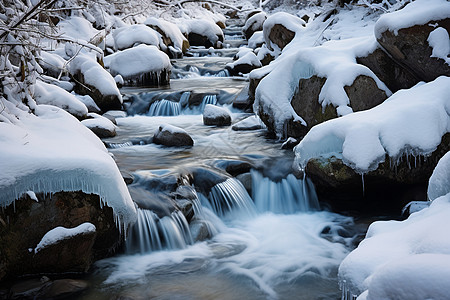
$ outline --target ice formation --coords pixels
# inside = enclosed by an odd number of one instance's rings
[[[420,83],[408,90],[401,90],[397,92],[380,105],[369,110],[351,114],[325,122],[313,127],[295,149],[297,161],[301,167],[304,167],[309,159],[320,156],[335,155],[342,158],[343,162],[361,174],[376,169],[379,163],[384,161],[386,154],[395,160],[403,155],[428,155],[436,149],[445,133],[450,131],[450,103],[448,99],[450,92],[450,78],[443,76],[429,83]]]
[[[449,34],[446,29],[442,27],[438,27],[432,31],[429,35],[428,40],[429,45],[432,47],[432,53],[431,57],[434,57],[442,59],[448,64],[450,65],[450,57],[449,59],[450,51],[450,41]]]
[[[430,178],[428,188],[428,196],[429,200],[434,200],[449,193],[450,193],[450,152],[447,152],[439,161]]]

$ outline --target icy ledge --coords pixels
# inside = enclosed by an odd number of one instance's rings
[[[62,191],[81,191],[100,195],[102,204],[112,207],[120,229],[122,223],[127,224],[134,222],[136,218],[136,210],[126,186],[115,163],[100,140],[88,129],[72,116],[63,110],[52,106],[38,105],[35,111],[35,115],[21,111],[15,124],[0,121],[0,206],[5,207],[11,204],[27,191],[50,193]]]
[[[408,90],[400,90],[378,106],[366,111],[358,112],[325,122],[313,127],[295,149],[297,163],[304,169],[309,159],[317,157],[335,155],[342,158],[343,162],[359,173],[366,173],[377,168],[378,164],[384,161],[386,154],[395,160],[404,155],[429,155],[436,149],[445,133],[450,132],[450,104],[448,100],[450,96],[450,78],[443,76],[429,83],[420,83]]]

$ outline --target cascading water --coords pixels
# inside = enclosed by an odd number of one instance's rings
[[[170,100],[163,99],[154,102],[151,104],[148,112],[148,116],[176,116],[181,114],[181,106],[179,102],[170,101]]]
[[[245,188],[236,178],[230,178],[225,181],[218,184],[213,187],[210,192],[207,199],[208,202],[203,201],[202,203],[208,207],[208,206],[220,217],[224,217],[227,213],[232,211],[236,212],[241,212],[246,214],[250,216],[255,214],[255,208],[252,200],[245,189]]]
[[[205,95],[203,98],[202,102],[199,107],[199,111],[202,112],[203,112],[206,105],[209,104],[216,105],[217,103],[217,95],[213,94],[209,95]]]
[[[278,182],[274,182],[269,178],[265,177],[259,172],[255,170],[251,170],[252,180],[252,197],[259,212],[268,212],[288,214],[299,212],[305,212],[319,209],[318,200],[311,182],[306,178],[302,179],[298,179],[292,174],[290,174],[285,178]]]
[[[137,221],[132,228],[126,243],[126,250],[128,254],[141,253],[141,254],[166,249],[181,249],[193,243],[192,237],[190,232],[188,223],[183,214],[178,211],[174,211],[171,215],[160,218],[151,210],[141,209],[137,209],[138,217]]]

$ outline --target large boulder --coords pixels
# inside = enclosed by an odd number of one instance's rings
[[[179,147],[192,146],[194,145],[194,141],[186,131],[180,128],[167,124],[162,124],[158,129],[153,138],[154,143],[166,146],[173,147]]]
[[[441,157],[450,150],[450,136],[448,132],[443,138],[438,148],[428,157],[403,157],[397,162],[392,162],[388,156],[375,170],[362,175],[343,163],[341,159],[334,157],[322,157],[309,160],[305,170],[307,175],[314,183],[319,198],[334,211],[340,212],[357,211],[361,213],[382,214],[388,213],[399,214],[404,206],[410,201],[427,200],[427,190],[428,180]]]
[[[291,100],[291,104],[295,112],[305,120],[307,124],[306,126],[291,119],[291,120],[285,123],[285,135],[291,137],[302,137],[314,126],[327,120],[338,117],[336,107],[330,104],[324,107],[319,103],[319,96],[326,81],[326,78],[315,75],[309,78],[303,78],[299,80],[298,89]],[[349,99],[350,107],[355,111],[360,111],[369,109],[383,102],[387,97],[386,93],[378,87],[375,81],[370,77],[363,75],[358,75],[351,85],[343,87]],[[275,132],[275,117],[268,111],[261,110],[258,112],[262,121],[268,126],[269,130]]]
[[[273,50],[277,47],[281,50],[294,39],[296,33],[303,28],[306,22],[299,18],[288,13],[282,12],[278,12],[269,17],[264,23],[263,28],[264,38],[268,49]]]
[[[118,28],[113,30],[112,34],[114,39],[114,46],[116,50],[122,50],[133,47],[140,44],[153,45],[157,47],[162,50],[165,50],[166,47],[162,39],[160,34],[153,29],[143,24],[133,24],[135,25],[126,26]]]
[[[0,247],[2,254],[0,258],[0,279],[13,278],[25,275],[34,275],[44,273],[64,273],[71,272],[82,273],[87,271],[93,261],[103,258],[114,253],[122,241],[119,230],[116,226],[112,209],[104,204],[101,208],[101,202],[98,195],[88,194],[81,192],[59,192],[54,194],[27,195],[11,204],[0,211],[0,219],[3,224],[0,228]],[[67,239],[62,240],[36,252],[34,250],[47,232],[59,226],[67,228],[73,228],[88,221],[95,226],[95,232],[85,232]]]
[[[418,3],[412,2],[402,9],[392,13],[383,15],[377,22],[375,26],[375,34],[378,42],[396,62],[407,68],[420,80],[427,81],[431,81],[442,75],[450,76],[450,66],[448,60],[448,53],[441,55],[436,54],[432,46],[433,42],[442,43],[448,43],[448,33],[450,30],[450,3],[446,1],[436,0],[428,2],[424,1]],[[428,13],[422,13],[425,9]],[[434,39],[432,35],[436,35]]]
[[[141,45],[115,53],[106,57],[104,61],[105,65],[113,76],[121,75],[126,85],[160,86],[169,84],[171,66],[169,57],[155,46],[141,44]]]

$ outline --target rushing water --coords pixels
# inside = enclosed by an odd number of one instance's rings
[[[202,58],[204,52],[199,51],[199,57],[173,62],[181,79],[173,79],[169,89],[122,89],[128,98],[128,117],[118,119],[117,137],[105,140],[121,171],[130,173],[136,178],[130,190],[134,201],[144,202],[151,207],[138,209],[138,220],[129,234],[124,254],[97,262],[91,278],[92,287],[81,299],[338,299],[340,295],[337,278],[337,267],[353,246],[356,233],[352,232],[353,222],[351,218],[320,210],[312,183],[306,178],[293,174],[293,151],[280,149],[280,143],[267,137],[264,129],[249,131],[234,131],[229,127],[212,127],[203,125],[201,111],[206,103],[225,106],[232,110],[233,123],[251,115],[232,109],[228,103],[247,85],[244,81],[225,77],[204,77],[205,74],[219,73],[217,62],[231,61],[228,49],[226,54],[212,59]],[[229,175],[206,191],[200,191],[194,183],[182,186],[190,193],[194,217],[189,222],[179,210],[171,211],[157,199],[166,199],[165,190],[153,182],[162,182],[169,187],[172,183],[170,175],[201,167],[217,170],[217,166],[226,161],[238,161],[247,163],[253,167],[246,175],[251,182],[250,188]],[[168,148],[153,144],[151,140],[158,127],[165,122],[183,128],[195,141],[193,148]],[[192,108],[185,102],[190,93],[204,93],[201,103]],[[202,229],[204,238],[197,241]],[[208,64],[212,61],[214,66],[208,71]],[[198,75],[185,76],[189,73]]]

